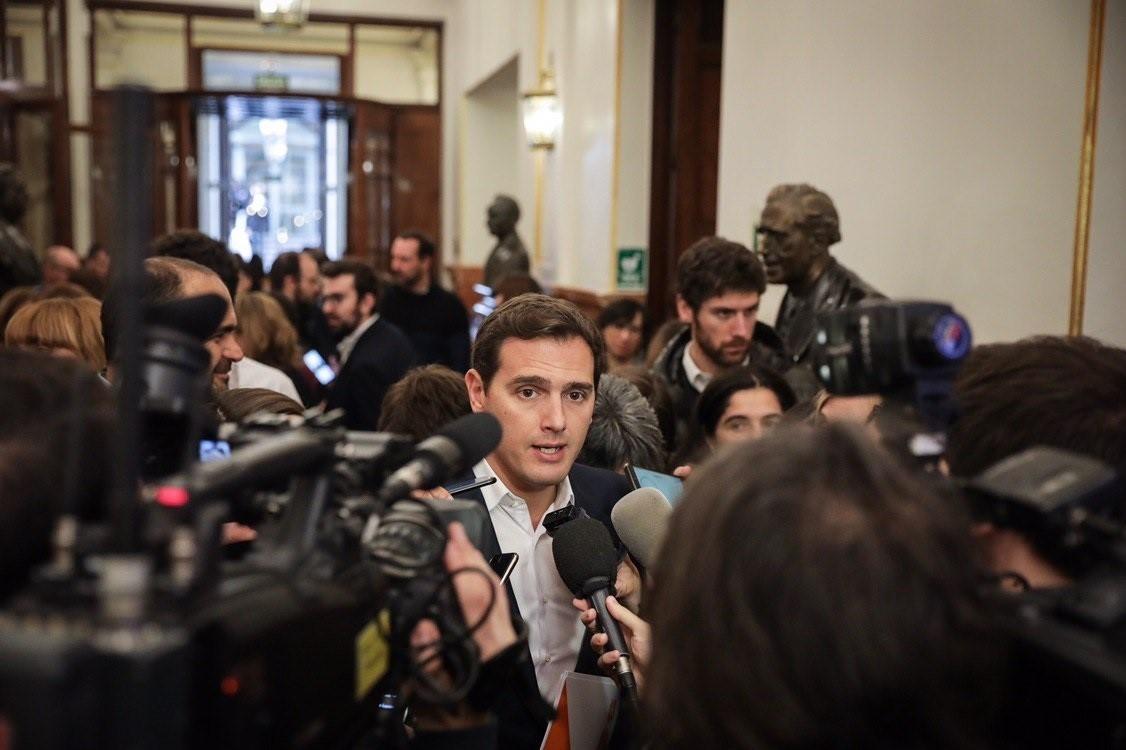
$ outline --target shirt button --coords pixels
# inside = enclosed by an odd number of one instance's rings
[[[545,657],[544,662],[546,664],[551,662],[552,660],[551,656],[550,655]]]

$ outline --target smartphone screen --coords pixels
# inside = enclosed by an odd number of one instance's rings
[[[660,491],[672,505],[676,504],[681,494],[683,487],[683,480],[677,477],[648,469],[630,465],[627,469],[631,480],[635,487],[649,487]]]
[[[200,440],[199,445],[199,462],[204,463],[229,458],[231,455],[231,449],[230,444],[226,441]]]
[[[311,349],[303,355],[304,363],[322,385],[328,385],[335,379],[336,375],[332,368],[316,350]]]

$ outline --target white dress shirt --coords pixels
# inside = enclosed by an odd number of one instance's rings
[[[369,318],[358,325],[356,329],[342,339],[337,345],[337,353],[339,357],[340,368],[343,367],[361,336],[378,320],[380,314],[376,313]]]
[[[498,477],[497,482],[481,489],[501,551],[505,553],[518,553],[519,559],[509,579],[523,619],[528,625],[528,644],[540,692],[552,704],[557,697],[560,678],[563,672],[574,670],[585,630],[572,603],[573,595],[563,582],[554,563],[551,538],[541,522],[534,530],[526,502],[511,492]],[[556,498],[547,513],[563,508],[575,502],[569,478],[565,477],[558,486]],[[473,469],[477,477],[498,476],[485,459]]]
[[[302,403],[295,386],[290,377],[280,370],[248,357],[236,362],[232,362],[228,383],[228,389],[245,388],[265,388],[283,394],[300,404]]]

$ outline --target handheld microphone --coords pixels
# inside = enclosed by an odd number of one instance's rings
[[[659,551],[669,524],[672,508],[668,500],[658,489],[644,487],[632,491],[620,499],[612,508],[611,517],[614,529],[632,556],[645,568],[651,569],[659,557]]]
[[[466,415],[445,426],[436,434],[418,444],[414,457],[388,477],[379,490],[379,500],[383,503],[389,503],[407,496],[414,490],[435,487],[457,472],[474,465],[491,453],[500,442],[502,431],[499,422],[490,414],[482,412]]]
[[[630,653],[617,621],[610,615],[606,603],[607,597],[615,594],[614,585],[617,570],[618,556],[608,530],[603,524],[593,518],[578,518],[560,526],[555,532],[552,544],[554,561],[562,579],[575,596],[588,599],[596,611],[600,627],[607,634],[609,649],[619,651],[620,657],[614,668],[619,684],[631,705],[637,709],[637,684],[632,670]]]

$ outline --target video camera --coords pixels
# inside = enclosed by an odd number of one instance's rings
[[[21,747],[349,747],[374,730],[381,700],[413,672],[407,638],[422,616],[435,620],[448,638],[449,663],[462,665],[453,689],[472,677],[475,654],[464,624],[441,563],[447,523],[458,519],[478,541],[486,520],[475,502],[415,502],[384,490],[404,465],[440,463],[427,456],[427,446],[485,433],[485,443],[441,470],[449,472],[494,445],[497,431],[471,417],[415,448],[403,438],[380,433],[349,433],[338,426],[338,414],[284,426],[266,417],[231,434],[231,458],[197,465],[144,487],[143,549],[132,555],[111,554],[101,543],[82,550],[81,538],[105,540],[106,535],[75,529],[56,538],[55,559],[0,616],[0,703]],[[234,517],[254,524],[259,538],[241,561],[223,560],[222,523]]]
[[[1121,521],[1126,498],[1121,480],[1111,468],[1089,457],[1041,446],[1015,454],[968,481],[946,481],[933,472],[927,475],[949,492],[961,493],[976,519],[1020,533],[1035,549],[1077,576],[1074,584],[1054,591],[1035,590],[1000,598],[1001,622],[1011,644],[1002,712],[1001,743],[1005,748],[1126,747],[1126,525]],[[813,369],[832,395],[880,394],[891,420],[877,422],[885,443],[907,448],[911,456],[932,469],[945,448],[945,432],[959,414],[952,384],[973,343],[968,322],[947,304],[932,302],[866,301],[856,306],[818,315]]]
[[[447,525],[457,519],[478,545],[488,517],[479,504],[457,501],[427,502],[409,498],[412,490],[434,487],[484,458],[500,440],[500,426],[491,415],[471,414],[415,446],[397,435],[345,431],[338,412],[290,421],[261,417],[225,436],[233,449],[228,459],[198,462],[212,362],[202,344],[217,328],[230,302],[215,296],[142,304],[161,289],[142,264],[150,232],[151,164],[138,146],[151,136],[153,104],[150,92],[125,86],[113,94],[118,238],[106,311],[113,323],[118,405],[115,487],[103,520],[82,524],[70,499],[64,497],[52,544],[53,556],[0,611],[0,733],[18,748],[240,748],[396,746],[402,738],[401,718],[380,707],[408,680],[431,703],[455,702],[465,696],[477,673],[479,657],[443,564]],[[423,618],[434,622],[441,636],[435,647],[449,682],[438,685],[418,663],[409,635]],[[253,524],[257,537],[240,559],[231,559],[223,530],[234,521]]]

